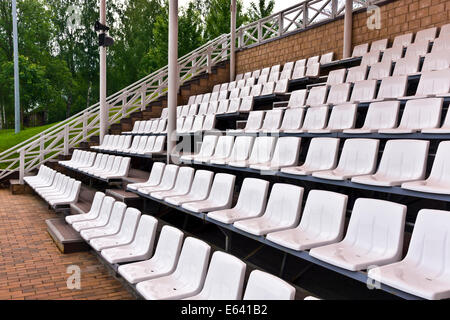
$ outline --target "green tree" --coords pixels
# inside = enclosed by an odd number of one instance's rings
[[[247,14],[251,22],[256,21],[269,16],[272,14],[275,6],[275,0],[258,0],[257,4],[256,2],[251,2]]]
[[[227,34],[230,33],[231,17],[230,4],[230,0],[206,0],[205,3],[206,10],[205,25],[205,37],[208,41],[216,38],[223,34]],[[243,5],[241,0],[237,0],[237,22],[236,20],[237,28],[248,21],[248,17],[243,13]]]

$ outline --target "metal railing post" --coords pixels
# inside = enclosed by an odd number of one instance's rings
[[[44,135],[42,132],[40,135],[39,153],[39,159],[41,163],[44,161],[44,147],[45,149],[44,140]]]
[[[69,127],[67,124],[64,128],[64,150],[63,152],[64,156],[70,155],[69,154]]]
[[[23,149],[20,150],[19,163],[19,178],[20,184],[24,184],[25,166],[25,150]]]

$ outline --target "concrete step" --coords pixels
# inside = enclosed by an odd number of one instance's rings
[[[47,230],[50,236],[55,243],[58,248],[63,254],[67,254],[79,252],[89,251],[90,247],[72,227],[66,223],[64,218],[58,218],[46,220]]]

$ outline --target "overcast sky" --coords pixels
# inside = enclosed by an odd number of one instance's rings
[[[275,2],[275,6],[274,13],[275,13],[289,7],[299,3],[302,1],[300,0],[276,0]],[[257,4],[258,0],[243,0],[245,8],[246,7],[247,8],[251,2],[256,2]],[[196,0],[179,0],[179,5],[182,6],[189,2],[194,1]]]

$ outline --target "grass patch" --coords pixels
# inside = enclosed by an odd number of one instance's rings
[[[56,123],[38,127],[26,128],[18,134],[14,134],[14,129],[10,129],[0,130],[0,153],[26,140],[55,125]]]

